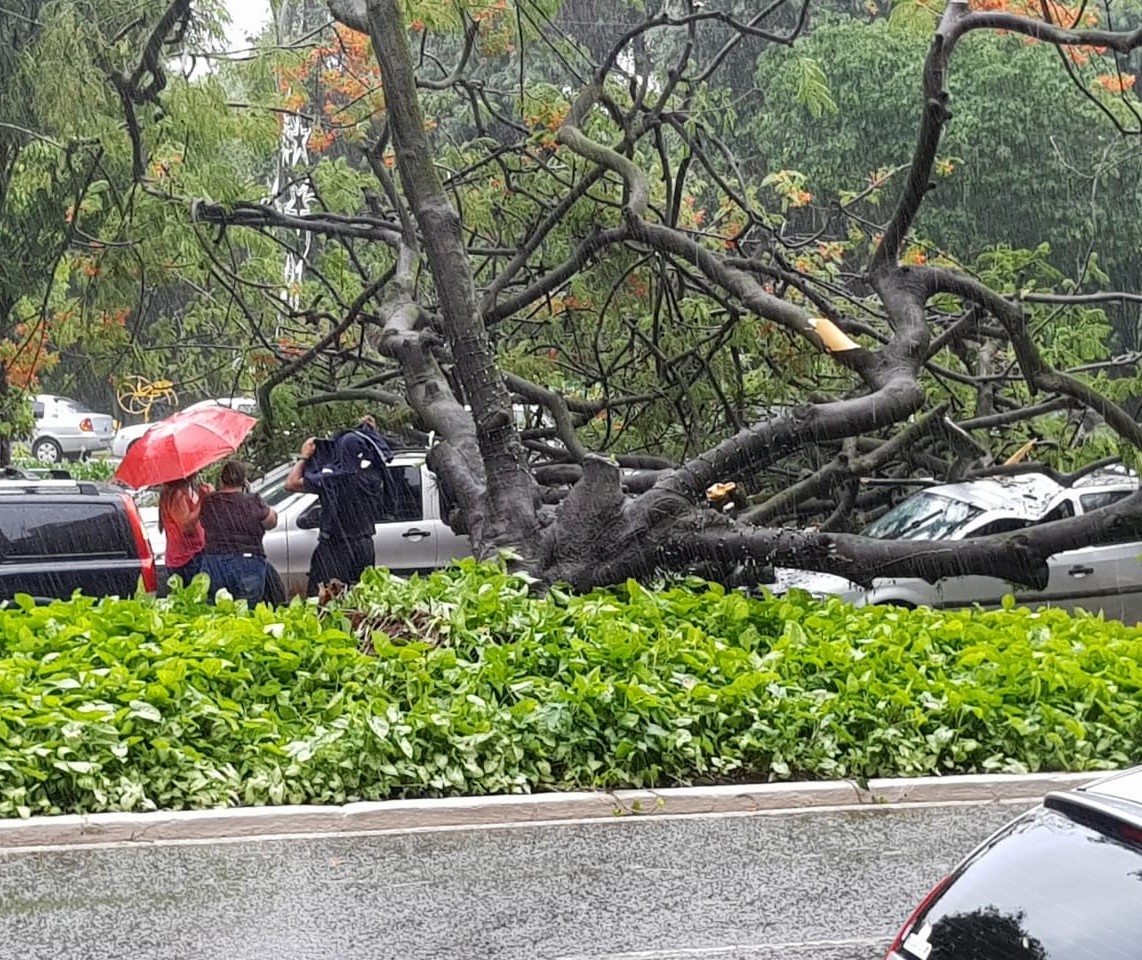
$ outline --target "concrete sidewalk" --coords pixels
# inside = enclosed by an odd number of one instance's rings
[[[363,802],[337,806],[283,806],[58,816],[0,821],[0,852],[47,846],[131,842],[209,841],[249,837],[278,837],[399,832],[437,828],[615,819],[619,817],[652,817],[712,814],[757,814],[865,808],[871,805],[907,806],[1034,802],[1052,790],[1067,789],[1097,778],[1098,774],[993,775],[884,779],[870,781],[866,789],[850,781],[728,785],[650,790],[631,790]]]

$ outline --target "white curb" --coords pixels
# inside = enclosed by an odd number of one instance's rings
[[[1097,778],[1095,773],[1050,774],[996,775],[882,779],[870,781],[867,790],[850,781],[805,782],[586,792],[361,802],[338,806],[303,805],[34,817],[23,820],[0,820],[0,851],[32,847],[114,842],[199,841],[256,837],[397,831],[429,828],[482,826],[599,819],[634,816],[794,812],[824,808],[887,809],[899,805],[1036,801],[1052,790],[1069,789]]]

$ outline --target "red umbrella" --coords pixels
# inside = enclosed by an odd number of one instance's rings
[[[151,427],[129,447],[115,474],[116,478],[136,488],[162,484],[187,477],[235,451],[258,421],[254,418],[222,405],[176,413]]]

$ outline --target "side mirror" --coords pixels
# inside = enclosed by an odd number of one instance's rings
[[[297,528],[306,530],[319,528],[321,521],[321,507],[320,503],[316,503],[302,513],[298,518],[296,524]]]

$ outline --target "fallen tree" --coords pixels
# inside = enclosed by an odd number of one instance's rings
[[[787,217],[774,219],[712,133],[697,134],[691,106],[727,51],[747,42],[790,44],[806,24],[805,6],[790,10],[779,0],[743,23],[716,10],[650,14],[626,32],[582,81],[542,151],[514,132],[480,80],[468,78],[473,44],[492,15],[482,9],[464,23],[454,69],[447,70],[409,35],[409,14],[397,0],[329,0],[337,22],[369,36],[383,83],[384,106],[365,149],[380,188],[352,218],[322,213],[286,216],[268,204],[193,204],[192,220],[222,228],[307,229],[350,247],[376,243],[393,251],[385,271],[362,270],[363,290],[336,329],[361,319],[367,346],[398,375],[419,428],[436,435],[429,461],[456,507],[450,522],[469,534],[478,557],[510,548],[520,567],[544,583],[567,582],[580,589],[700,563],[727,571],[747,562],[831,571],[864,583],[877,576],[991,574],[1032,586],[1045,585],[1049,555],[1093,543],[1142,539],[1142,493],[1094,514],[964,543],[883,542],[835,532],[856,503],[851,484],[867,471],[966,461],[974,470],[997,461],[983,434],[998,424],[1072,407],[1094,411],[1129,447],[1142,449],[1142,427],[1088,377],[1055,368],[1027,322],[1033,289],[1004,294],[947,258],[933,263],[913,249],[915,221],[938,173],[940,137],[951,117],[947,85],[957,45],[975,31],[1003,31],[1058,49],[1130,54],[1142,45],[1142,31],[1071,27],[1003,10],[971,10],[965,0],[948,2],[936,26],[921,80],[919,137],[895,204],[859,274],[822,276],[790,256],[815,239],[807,220],[795,239],[784,234],[808,195],[790,172],[776,181]],[[511,339],[504,328],[565,288],[571,279],[609,258],[655,263],[657,303],[701,296],[720,310],[727,332],[751,317],[782,338],[789,356],[830,366],[833,389],[815,389],[812,401],[787,404],[633,487],[624,483],[620,462],[594,453],[579,431],[586,418],[640,403],[608,392],[586,399],[503,370],[498,350]],[[471,101],[474,130],[489,141],[486,163],[499,164],[516,191],[529,194],[520,168],[503,165],[512,151],[533,169],[546,169],[557,147],[568,159],[522,229],[493,246],[457,209],[458,177],[442,178],[423,98],[447,94]],[[724,481],[751,482],[811,450],[823,457],[784,500],[837,502],[825,530],[797,531],[733,520],[706,503],[707,488]],[[162,87],[154,53],[190,7],[176,2],[157,26],[134,73],[117,79],[140,163],[145,150],[131,104],[155,98]],[[682,223],[683,183],[694,168],[726,199],[726,231]],[[647,336],[646,361],[675,382],[700,374],[713,355],[696,347],[670,358]],[[932,409],[930,378],[955,380],[974,394],[974,408],[954,420]],[[577,211],[581,236],[560,263],[546,262],[544,243]],[[729,32],[725,47],[705,64],[693,62],[694,35],[711,24]],[[547,408],[550,426],[529,435],[517,428],[512,397]],[[647,47],[652,35],[678,38],[672,63],[652,78]],[[819,237],[858,214],[851,198],[827,216]],[[1063,293],[1044,301],[1061,308],[1090,302],[1091,293]],[[1029,412],[1001,393],[1017,371]],[[678,158],[664,144],[667,133],[684,145]],[[939,351],[961,359],[961,369],[946,366]],[[781,517],[761,503],[754,518]],[[545,490],[542,480],[556,478],[557,494]],[[598,317],[617,329],[604,304]],[[686,319],[677,307],[666,323]]]

